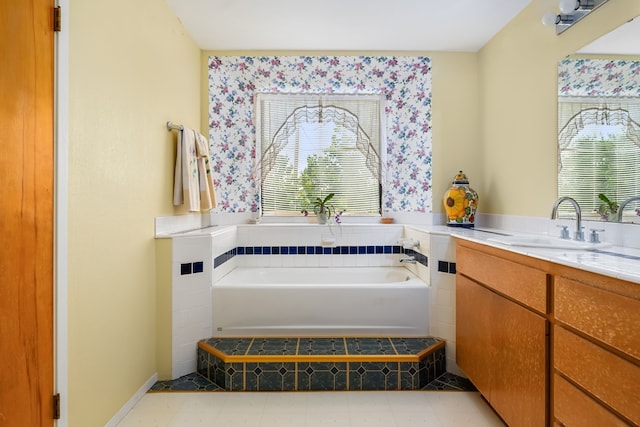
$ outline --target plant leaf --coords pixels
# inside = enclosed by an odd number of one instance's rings
[[[605,194],[601,193],[599,194],[598,195],[599,199],[606,203],[609,207],[612,207],[613,203],[614,202],[611,202]]]

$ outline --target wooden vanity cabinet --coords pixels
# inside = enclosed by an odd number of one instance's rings
[[[549,328],[547,305],[548,275],[527,258],[486,246],[458,240],[456,259],[457,269],[456,284],[456,362],[505,422],[511,426],[547,426]]]
[[[456,361],[487,400],[509,426],[552,426],[572,427],[640,425],[640,284],[568,267],[480,244],[458,239],[457,244],[456,310],[457,344]]]
[[[567,427],[576,426],[600,425],[613,426],[640,425],[640,285],[570,268],[559,268],[554,280],[553,305],[554,320],[553,333],[553,418]]]

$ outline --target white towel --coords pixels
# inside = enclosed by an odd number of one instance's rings
[[[214,189],[209,164],[208,143],[205,137],[192,129],[185,127],[182,131],[178,131],[176,162],[174,180],[174,205],[186,204],[189,212],[198,212],[202,209],[207,211],[216,206]]]
[[[199,178],[200,206],[201,210],[208,211],[216,207],[216,200],[212,176],[211,173],[209,151],[209,142],[204,136],[198,133],[195,133],[196,143],[195,141]]]

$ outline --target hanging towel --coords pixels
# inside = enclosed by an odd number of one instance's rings
[[[196,138],[197,132],[185,126],[183,130],[178,132],[176,162],[174,180],[174,205],[179,205],[186,204],[189,212],[199,212],[201,207],[200,200],[200,184],[198,163],[198,159],[196,151]]]
[[[211,173],[209,151],[209,142],[204,136],[196,132],[195,135],[195,141],[199,178],[200,204],[200,209],[204,211],[208,211],[216,207],[216,200],[212,176]]]

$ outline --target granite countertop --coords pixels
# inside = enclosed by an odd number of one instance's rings
[[[520,254],[583,270],[616,278],[640,284],[640,249],[629,248],[617,246],[608,246],[590,250],[558,249],[507,245],[489,240],[500,235],[513,235],[518,233],[489,229],[450,229],[448,234],[453,237],[487,245]]]

